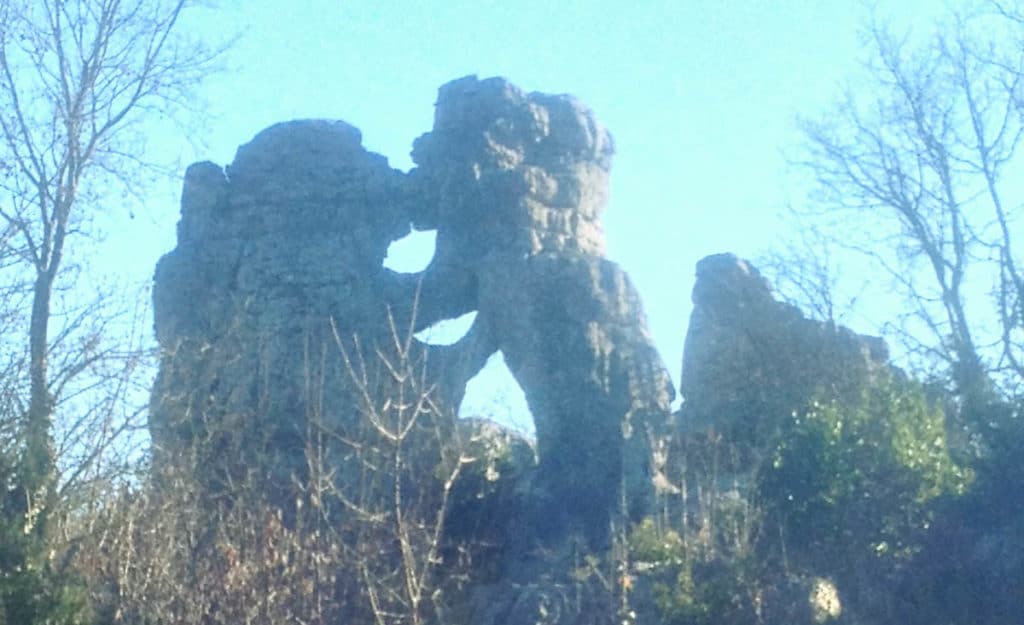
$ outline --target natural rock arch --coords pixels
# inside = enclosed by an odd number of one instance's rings
[[[412,156],[417,166],[406,175],[362,147],[359,130],[341,122],[310,120],[273,125],[242,148],[225,171],[210,163],[194,164],[186,173],[177,248],[159,262],[154,289],[156,328],[163,355],[153,398],[151,428],[158,461],[173,461],[175,451],[206,432],[204,424],[231,422],[249,439],[241,443],[209,442],[207,453],[220,464],[270,461],[271,480],[284,489],[297,466],[306,417],[326,401],[336,407],[353,403],[343,382],[309,395],[308,376],[340,380],[338,359],[315,351],[335,334],[370,345],[387,339],[390,317],[400,327],[420,328],[476,310],[478,315],[467,336],[452,346],[421,346],[446,398],[456,409],[466,384],[498,349],[525,393],[536,424],[539,464],[533,487],[535,505],[560,533],[572,528],[583,530],[596,545],[606,543],[609,523],[625,493],[629,512],[637,516],[649,509],[651,493],[650,443],[667,432],[674,389],[649,336],[640,300],[626,273],[605,257],[601,223],[613,150],[612,139],[588,110],[572,97],[525,93],[504,80],[467,77],[440,88],[433,130],[416,140]],[[436,255],[422,274],[399,274],[382,266],[389,243],[407,234],[410,226],[437,230]],[[332,419],[353,418],[335,408]]]

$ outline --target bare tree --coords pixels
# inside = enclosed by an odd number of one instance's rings
[[[56,483],[54,416],[61,392],[71,387],[71,380],[111,354],[87,342],[55,361],[55,344],[64,338],[68,325],[54,327],[55,297],[70,276],[64,273],[90,212],[100,208],[107,196],[104,187],[131,188],[135,172],[146,162],[139,150],[140,123],[147,117],[181,111],[197,82],[206,75],[217,52],[182,38],[178,22],[191,3],[185,0],[1,0],[0,5],[0,215],[18,260],[28,272],[29,309],[27,323],[28,398],[22,418],[23,459],[18,486],[31,509],[43,511]]]
[[[94,486],[103,476],[95,469],[140,415],[125,403],[141,360],[138,348],[145,324],[113,326],[110,299],[100,296],[83,297],[76,285],[83,277],[82,252],[92,214],[109,204],[116,191],[140,194],[135,185],[149,162],[142,152],[145,120],[187,112],[195,85],[208,73],[219,51],[190,41],[181,31],[181,17],[192,5],[191,0],[0,0],[0,261],[4,303],[18,302],[4,318],[3,350],[7,376],[3,381],[5,469],[2,479],[3,571],[5,582],[0,591],[0,616],[11,622],[51,622],[60,591],[61,564],[48,555],[48,539],[71,526],[51,527],[59,503],[82,485]],[[56,576],[47,582],[34,571]]]
[[[303,468],[292,475],[288,498],[268,488],[258,464],[271,458],[258,458],[232,480],[229,490],[211,492],[201,476],[209,468],[196,448],[183,450],[175,463],[118,492],[101,498],[97,511],[81,517],[89,526],[73,564],[85,579],[93,605],[113,623],[212,625],[223,623],[308,623],[371,622],[380,624],[444,622],[438,615],[463,572],[457,561],[445,561],[446,552],[463,553],[444,537],[453,489],[465,470],[481,470],[479,458],[470,458],[455,432],[455,414],[439,405],[437,389],[429,381],[423,347],[417,345],[410,327],[408,334],[393,331],[391,343],[371,349],[352,339],[306,346],[305,392],[309,394]],[[323,384],[352,383],[354,402],[325,400]],[[325,378],[322,359],[338,354],[342,359],[344,380]],[[240,434],[228,419],[220,424],[228,437]],[[354,410],[354,422],[337,418]]]
[[[341,502],[354,530],[350,540],[344,541],[348,558],[358,572],[361,592],[377,625],[400,623],[423,624],[431,612],[441,609],[441,584],[437,578],[451,494],[465,466],[475,461],[458,442],[454,414],[442,404],[438,387],[431,381],[425,359],[427,352],[414,338],[414,324],[405,330],[397,328],[391,319],[391,343],[366,354],[358,341],[346,342],[335,331],[335,342],[343,357],[344,368],[354,391],[362,425],[356,438],[334,428],[321,426],[319,433],[342,445],[358,478],[331,482],[330,498]],[[322,469],[312,474],[325,474]]]
[[[783,300],[799,308],[812,318],[831,324],[841,323],[856,310],[856,306],[860,293],[849,294],[843,291],[839,277],[843,271],[835,257],[831,238],[812,225],[800,229],[792,241],[787,241],[785,249],[770,250],[756,261],[757,266],[768,279]]]
[[[1024,379],[1024,341],[1021,308],[1024,296],[1019,253],[1012,236],[1020,221],[1020,206],[1006,196],[1012,188],[1007,172],[1020,164],[1016,157],[1022,133],[1023,31],[1002,13],[988,11],[956,16],[921,43],[894,36],[886,27],[874,22],[867,33],[871,56],[868,66],[869,85],[851,89],[836,109],[820,119],[802,122],[807,151],[800,162],[816,181],[816,207],[803,211],[804,217],[831,218],[833,243],[854,251],[888,276],[913,309],[903,320],[898,332],[911,352],[945,369],[966,413],[982,413],[999,382]]]

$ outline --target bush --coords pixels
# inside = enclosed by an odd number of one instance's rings
[[[704,625],[754,622],[753,592],[755,563],[747,557],[706,557],[693,545],[689,545],[673,530],[660,528],[649,518],[633,527],[628,539],[628,551],[635,570],[642,572],[643,583],[648,584],[658,613],[659,621],[668,625]]]
[[[988,443],[989,454],[975,461],[977,478],[965,496],[943,498],[937,507],[936,518],[924,547],[900,581],[897,621],[914,625],[939,622],[961,625],[998,625],[1020,621],[1021,600],[1024,595],[1024,474],[1020,460],[1024,445],[1024,404],[1007,402],[989,407],[995,418],[985,420],[993,426]]]
[[[835,576],[847,597],[862,595],[862,601],[873,601],[870,596],[918,551],[934,517],[933,500],[943,494],[963,494],[971,481],[971,472],[953,461],[946,445],[943,411],[929,404],[919,385],[889,376],[867,385],[855,402],[819,398],[784,422],[781,435],[759,477],[758,495],[767,513],[769,526],[780,530],[765,535],[780,536],[772,546],[775,555],[807,571]]]

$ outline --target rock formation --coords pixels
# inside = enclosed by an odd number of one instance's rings
[[[857,392],[869,374],[888,365],[888,347],[881,338],[860,335],[835,324],[807,319],[798,308],[775,299],[768,283],[751,264],[731,254],[716,254],[699,261],[693,295],[693,309],[685,342],[680,389],[684,399],[680,425],[689,429],[715,428],[731,441],[750,447],[768,442],[779,419],[805,407],[819,390],[840,395]]]
[[[613,145],[609,135],[583,106],[569,96],[526,95],[503,80],[478,81],[471,78],[452,82],[440,90],[434,130],[415,141],[413,181],[427,199],[414,216],[418,227],[437,228],[437,253],[425,276],[423,300],[434,298],[433,285],[472,285],[478,314],[476,325],[459,349],[476,355],[501,350],[511,371],[524,390],[535,421],[540,465],[537,484],[545,519],[558,525],[584,521],[593,539],[607,532],[610,511],[616,506],[624,479],[634,513],[644,508],[651,492],[647,440],[665,432],[673,388],[647,333],[641,303],[625,272],[605,258],[600,216],[607,199],[607,184]],[[454,378],[461,387],[475,371],[471,367]]]
[[[393,328],[420,327],[477,310],[474,328],[457,344],[441,348],[412,342],[451,408],[457,409],[467,383],[498,349],[526,394],[536,424],[539,465],[532,484],[534,520],[545,519],[553,536],[581,530],[595,546],[608,543],[608,527],[625,494],[631,514],[644,513],[651,495],[650,441],[667,431],[673,388],[647,333],[639,298],[624,271],[605,258],[601,220],[614,144],[586,107],[570,97],[525,93],[503,80],[466,77],[440,88],[433,130],[416,140],[413,155],[417,167],[405,175],[362,147],[359,131],[344,123],[314,120],[278,124],[258,134],[225,170],[211,163],[194,164],[186,173],[177,248],[159,262],[154,289],[156,328],[163,355],[152,402],[151,428],[158,464],[195,449],[229,480],[233,472],[260,471],[281,489],[300,471],[311,419],[327,419],[341,428],[358,418],[352,385],[346,382],[344,355],[360,348],[370,353],[389,344]],[[412,227],[437,230],[437,249],[431,265],[421,274],[398,274],[382,267],[388,245]]]
[[[329,376],[341,380],[337,358],[321,358],[335,332],[344,338],[357,333],[372,343],[388,332],[387,307],[381,294],[395,278],[381,266],[390,242],[410,232],[407,213],[401,204],[404,175],[388,166],[385,159],[362,148],[360,131],[341,122],[301,121],[274,125],[240,148],[233,163],[225,170],[209,162],[191,165],[185,176],[177,248],[159,261],[154,284],[155,330],[164,355],[153,395],[150,426],[158,461],[189,448],[211,471],[210,480],[227,480],[239,473],[257,470],[281,486],[300,468],[309,418],[329,407],[335,419],[351,418],[351,403],[344,389],[312,390],[309,380]]]
[[[655,622],[666,599],[688,609],[700,593],[721,596],[765,622],[815,622],[840,616],[839,588],[818,574],[789,575],[788,550],[782,548],[783,576],[755,594],[735,591],[736,569],[724,566],[729,552],[762,553],[744,522],[757,523],[741,498],[783,430],[818,396],[855,400],[866,386],[891,374],[885,341],[804,317],[798,309],[777,300],[756,268],[729,253],[700,260],[682,366],[680,412],[669,413],[674,389],[649,335],[640,298],[624,271],[604,256],[603,217],[614,142],[588,109],[569,96],[525,93],[504,80],[466,77],[440,87],[432,130],[414,141],[412,171],[400,172],[362,146],[360,132],[342,121],[304,120],[272,125],[240,148],[229,167],[197,162],[185,174],[177,247],[159,261],[154,284],[155,327],[163,354],[151,401],[150,422],[157,478],[179,464],[193,467],[200,492],[230,509],[238,500],[221,496],[238,482],[254,485],[275,505],[278,527],[299,528],[302,507],[343,544],[344,565],[327,576],[338,589],[372,596],[374,614],[419,607],[395,588],[436,576],[435,610],[453,609],[448,622],[491,624]],[[488,422],[455,418],[467,384],[498,351],[524,392],[536,426],[536,446]],[[388,246],[414,229],[436,231],[436,254],[422,273],[396,273],[383,266]],[[471,311],[477,314],[469,333],[450,346],[429,345],[414,339],[416,331]],[[681,535],[670,529],[637,542],[636,528],[656,528],[657,520],[681,519]],[[735,514],[737,527],[720,548],[711,522]],[[394,425],[379,418],[395,411],[414,418]],[[412,422],[430,412],[429,428]]]

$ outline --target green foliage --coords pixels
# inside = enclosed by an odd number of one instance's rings
[[[0,625],[83,625],[90,622],[86,589],[73,574],[54,568],[52,554],[42,517],[47,507],[26,494],[25,483],[36,484],[42,479],[33,479],[31,467],[39,465],[29,455],[30,451],[17,457],[11,453],[0,453]]]
[[[690,566],[680,566],[673,583],[656,582],[653,589],[657,608],[664,619],[668,624],[700,623],[709,617],[710,609],[698,600],[696,586],[693,580],[692,570]]]
[[[990,406],[985,419],[993,428],[987,443],[988,455],[975,461],[976,479],[964,496],[943,498],[924,548],[915,558],[908,575],[903,576],[898,592],[900,601],[894,622],[921,625],[934,623],[999,625],[1018,621],[1024,582],[1024,508],[1024,473],[1020,459],[1024,450],[1024,402],[1012,400]]]
[[[628,540],[630,557],[651,586],[651,591],[661,622],[667,625],[707,625],[751,622],[752,612],[748,591],[752,578],[753,562],[745,557],[703,559],[673,529],[660,528],[650,519],[645,519],[631,530]]]
[[[628,548],[630,557],[633,561],[647,563],[653,566],[666,565],[679,565],[685,560],[685,549],[683,541],[679,534],[672,530],[659,528],[652,519],[646,518],[634,527],[630,533],[628,540]]]
[[[656,584],[654,590],[656,603],[666,625],[727,625],[753,622],[754,612],[750,601],[748,580],[744,570],[746,563],[739,558],[726,561],[718,561],[701,565],[694,563],[680,568],[673,585]]]
[[[971,473],[953,462],[946,444],[943,413],[929,404],[918,385],[889,377],[868,384],[856,401],[816,400],[785,423],[769,461],[760,474],[759,495],[773,525],[781,527],[791,555],[816,571],[863,574],[880,563],[906,559],[918,549],[919,539],[931,521],[930,501],[945,493],[962,494],[971,481]]]
[[[33,553],[26,566],[12,570],[4,569],[0,574],[0,625],[86,625],[92,622],[87,590],[81,582],[72,576],[58,572]]]

